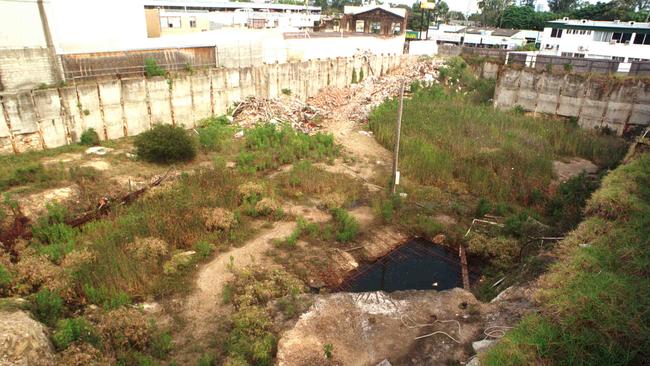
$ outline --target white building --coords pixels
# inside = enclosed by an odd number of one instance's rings
[[[151,26],[156,22],[148,22],[149,37],[162,35],[186,33],[219,29],[225,27],[274,28],[312,28],[321,18],[321,8],[313,6],[251,2],[226,2],[210,0],[192,0],[188,1],[168,0],[144,0],[144,6],[147,10],[148,17],[153,16],[159,19],[161,29],[152,31]]]
[[[453,25],[441,24],[436,28],[430,28],[429,34],[429,38],[436,41],[439,44],[451,44],[485,48],[495,48],[513,50],[528,43],[534,43],[538,41],[540,32],[527,30],[476,28],[467,27],[460,25]]]
[[[540,54],[570,57],[605,59],[628,63],[634,61],[650,61],[650,23],[607,21],[573,20],[565,18],[563,20],[551,21],[543,32],[541,43]]]

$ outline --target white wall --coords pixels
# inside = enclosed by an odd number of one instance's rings
[[[438,54],[438,46],[436,41],[410,41],[409,44],[409,55],[425,55],[430,56]]]
[[[76,52],[81,50],[88,52],[95,51],[99,48],[127,48],[131,45],[140,43],[147,38],[146,25],[143,2],[139,0],[50,0],[52,11],[48,13],[50,25],[58,52],[72,51]]]
[[[45,47],[46,43],[41,22],[37,4],[35,0],[26,2],[0,1],[0,48],[11,49],[22,48]]]
[[[370,36],[366,37],[346,37],[342,38],[338,37],[299,39],[290,39],[285,41],[287,46],[288,60],[307,60],[321,58],[350,57],[361,52],[366,52],[374,54],[402,54],[404,46],[405,38],[403,37],[384,38]]]

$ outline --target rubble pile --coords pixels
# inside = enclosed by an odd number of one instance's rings
[[[294,129],[305,133],[314,133],[321,129],[317,122],[322,112],[314,106],[305,103],[295,98],[277,98],[269,99],[253,97],[248,97],[237,106],[232,115],[234,122],[240,126],[245,128],[249,128],[259,123],[274,123],[283,122],[290,123]]]
[[[274,123],[285,122],[290,123],[293,128],[304,133],[313,134],[321,129],[320,121],[325,117],[331,117],[335,114],[339,113],[342,106],[352,106],[344,118],[359,122],[365,121],[370,111],[387,99],[397,97],[400,89],[400,83],[403,79],[407,92],[412,81],[420,81],[428,83],[434,82],[438,77],[438,70],[443,62],[436,60],[427,60],[407,64],[382,77],[374,75],[369,76],[359,83],[343,88],[339,88],[330,86],[322,89],[317,95],[303,102],[296,98],[284,97],[268,99],[253,97],[248,97],[238,105],[232,114],[234,123],[244,128],[249,128],[259,123]]]

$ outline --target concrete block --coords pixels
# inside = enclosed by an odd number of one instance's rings
[[[148,112],[146,83],[143,78],[137,78],[133,79],[123,79],[121,82],[121,88],[123,107],[124,117],[126,121],[126,133],[130,136],[136,135],[148,130],[150,127],[150,117]]]
[[[69,134],[70,142],[78,142],[81,134],[83,133],[82,117],[83,111],[79,110],[81,105],[78,101],[77,96],[77,91],[76,87],[65,87],[60,89],[62,104],[64,111]],[[101,134],[101,130],[97,132]]]
[[[4,108],[1,103],[0,106],[0,139],[5,138],[7,138],[11,136],[9,128],[8,122],[5,118],[4,112]]]
[[[170,86],[166,79],[162,77],[147,79],[146,83],[149,99],[149,104],[151,112],[151,124],[172,124],[171,110],[170,105]]]
[[[555,115],[557,111],[558,103],[558,94],[543,94],[541,93],[537,95],[537,99],[536,112],[550,114]]]
[[[67,136],[67,130],[64,121],[61,117],[61,105],[58,90],[54,89],[48,89],[44,90],[37,90],[33,92],[33,97],[34,103],[39,119],[40,126],[42,133],[43,142],[46,148],[52,148],[66,145],[68,143]]]
[[[562,76],[545,73],[541,76],[537,83],[537,89],[540,93],[551,94],[555,94],[555,95],[559,94],[562,88],[564,83],[564,79]]]
[[[182,126],[186,128],[190,128],[195,126],[192,111],[192,104],[191,85],[189,77],[179,77],[174,79],[171,90],[172,100],[172,106],[174,115],[174,119],[177,126]]]
[[[98,83],[100,101],[102,108],[104,125],[108,139],[117,139],[125,136],[124,121],[123,112],[121,102],[121,83],[117,80],[111,80]]]
[[[517,87],[521,89],[525,89],[533,91],[537,90],[538,79],[540,79],[538,75],[534,73],[525,72],[521,72],[516,82],[518,84],[510,84]],[[510,83],[516,83],[513,79]],[[508,83],[508,81],[505,82]]]
[[[9,98],[5,104],[5,106],[9,108],[12,131],[14,135],[38,132],[39,128],[37,121],[38,121],[36,111],[33,104],[30,92],[24,92],[17,95],[14,100],[15,104],[15,109],[11,108],[13,104]],[[11,115],[13,111],[15,114]]]
[[[577,117],[579,113],[581,102],[582,104],[581,98],[561,95],[559,99],[559,104],[557,108],[557,114],[562,116],[569,117]]]
[[[67,132],[64,120],[58,116],[53,118],[44,119],[40,122],[44,147],[47,148],[51,148],[63,146],[68,143],[67,136]]]
[[[494,102],[495,106],[501,109],[507,110],[512,108],[516,105],[517,95],[518,94],[516,90],[507,89],[503,89],[499,88],[497,93],[495,95]]]
[[[532,90],[526,89],[520,89],[517,94],[516,101],[516,105],[520,106],[524,108],[524,110],[531,111],[536,111],[536,105],[538,97],[536,93]]]
[[[13,145],[10,137],[0,137],[0,154],[10,154],[14,153]]]
[[[650,104],[634,104],[632,108],[632,112],[630,118],[628,122],[629,124],[646,126],[650,126]]]
[[[198,121],[212,116],[212,110],[210,84],[210,79],[209,75],[202,74],[198,74],[191,77],[192,89],[194,105],[193,115],[195,120]]]
[[[82,131],[90,128],[94,128],[103,141],[107,138],[105,133],[104,126],[101,114],[97,86],[88,84],[82,84],[77,86],[77,90],[79,101],[79,107],[81,110],[81,121]]]
[[[591,129],[602,126],[603,116],[607,103],[597,100],[585,99],[581,108],[579,120],[579,125],[584,128]]]

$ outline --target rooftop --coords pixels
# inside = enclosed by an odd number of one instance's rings
[[[385,11],[389,12],[403,18],[406,17],[406,9],[402,8],[393,8],[389,6],[385,5],[370,5],[366,6],[344,6],[344,14],[349,14],[354,15],[362,13],[376,9],[381,9]]]
[[[632,28],[635,29],[650,30],[650,23],[643,22],[625,21],[625,22],[616,20],[614,21],[597,21],[581,19],[571,19],[565,18],[547,22],[547,26],[564,28],[568,27],[573,28],[589,28],[618,29],[628,29]]]

